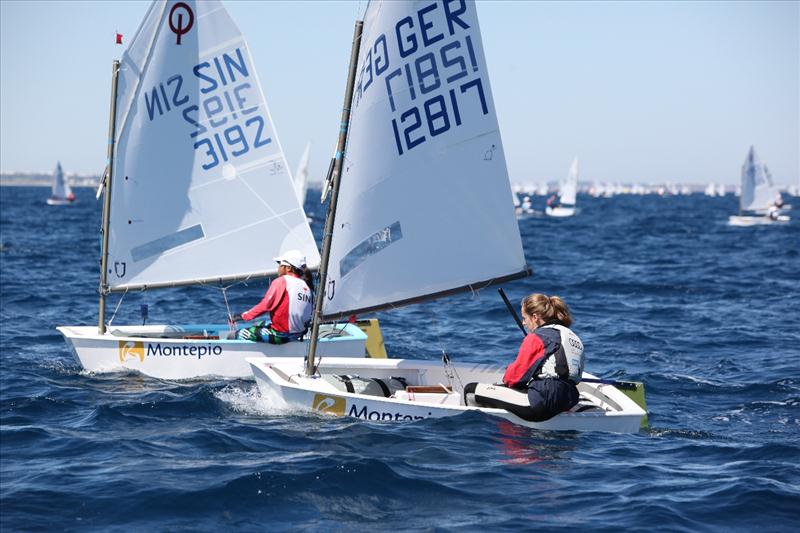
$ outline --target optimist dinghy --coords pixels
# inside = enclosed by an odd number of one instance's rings
[[[766,166],[761,161],[755,151],[754,147],[751,146],[741,171],[741,188],[739,214],[728,217],[730,226],[745,226],[785,224],[790,221],[790,217],[776,212],[770,216],[770,208],[774,198],[778,195],[778,189],[774,186],[771,175]]]
[[[49,205],[72,205],[75,201],[75,196],[69,184],[65,178],[60,162],[58,162],[53,175],[53,180],[50,197],[45,201]]]
[[[579,383],[580,401],[573,409],[543,422],[527,421],[504,409],[465,406],[463,393],[449,384],[451,380],[441,362],[400,359],[366,359],[355,361],[351,359],[323,358],[315,376],[303,375],[304,361],[299,358],[256,358],[248,360],[260,389],[265,396],[280,399],[289,407],[376,421],[402,422],[459,415],[467,411],[478,411],[505,419],[520,425],[542,430],[601,431],[623,433],[636,433],[646,412],[624,393],[611,385],[585,382]],[[501,383],[504,369],[496,365],[472,364],[454,364],[453,368],[462,382]],[[595,378],[589,374],[584,374],[584,378]]]
[[[539,424],[531,424],[504,410],[467,407],[462,402],[463,387],[468,381],[498,382],[503,369],[488,365],[460,365],[455,368],[461,380],[448,378],[452,365],[410,359],[374,361],[323,357],[317,366],[316,352],[317,328],[322,320],[385,309],[481,288],[529,275],[513,205],[508,200],[511,190],[473,1],[454,4],[371,1],[356,26],[338,144],[327,189],[331,194],[324,235],[319,284],[308,357],[303,360],[249,359],[261,394],[287,404],[340,415],[396,422],[453,415],[477,409],[528,426],[544,429],[638,431],[644,412],[613,387],[583,385],[585,412],[570,413]],[[354,382],[371,384],[377,393],[355,388]],[[424,27],[416,29],[416,20],[426,20]],[[394,39],[397,30],[404,38]]]
[[[573,216],[576,212],[577,185],[578,181],[578,159],[575,157],[570,167],[567,177],[560,186],[559,191],[559,205],[553,207],[547,206],[545,211],[548,216],[557,217],[566,217]]]
[[[83,368],[92,371],[127,369],[162,378],[185,379],[208,375],[235,377],[251,376],[245,358],[259,355],[300,356],[307,354],[307,342],[292,342],[279,346],[242,340],[227,340],[227,325],[171,325],[109,327],[104,318],[108,293],[202,284],[224,289],[239,281],[277,275],[275,257],[287,249],[300,249],[312,269],[319,265],[319,253],[293,183],[244,37],[219,1],[153,1],[128,49],[113,67],[108,153],[109,164],[100,190],[104,195],[98,327],[66,326],[58,328]],[[323,327],[322,352],[364,357],[366,336],[356,326],[344,324]]]

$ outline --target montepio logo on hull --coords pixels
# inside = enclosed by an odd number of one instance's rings
[[[129,358],[138,358],[140,362],[144,362],[145,356],[144,344],[140,341],[118,341],[119,347],[119,360],[124,363]]]
[[[346,404],[345,398],[316,393],[312,403],[312,408],[317,411],[340,416],[344,416]]]

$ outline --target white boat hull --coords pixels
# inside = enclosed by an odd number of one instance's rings
[[[136,371],[148,376],[165,379],[190,379],[215,376],[227,378],[253,378],[247,359],[255,357],[305,357],[308,341],[297,341],[279,345],[241,340],[227,340],[228,327],[219,325],[195,325],[189,326],[153,325],[149,326],[112,326],[106,334],[99,335],[96,326],[63,326],[58,328],[79,364],[87,371],[99,373],[125,371]],[[354,324],[335,325],[322,325],[320,332],[321,339],[317,351],[325,356],[364,357],[367,336]]]
[[[567,217],[575,215],[577,209],[573,207],[551,207],[547,206],[545,212],[548,216],[557,217]]]
[[[376,421],[401,422],[458,415],[467,411],[478,411],[505,419],[519,425],[544,430],[601,431],[623,433],[638,433],[645,411],[623,393],[611,385],[583,383],[579,385],[583,405],[592,404],[588,410],[577,412],[566,412],[543,422],[526,421],[503,409],[465,406],[460,392],[445,392],[444,385],[449,383],[440,362],[397,359],[358,359],[322,358],[319,369],[320,373],[384,379],[403,377],[409,385],[440,386],[442,393],[413,393],[398,391],[389,398],[341,391],[323,378],[303,376],[303,359],[252,358],[248,360],[260,391],[265,397],[279,401],[291,407]],[[472,382],[494,383],[502,380],[503,368],[498,366],[475,364],[454,365],[463,385]]]
[[[776,220],[766,216],[729,216],[729,225],[742,227],[745,226],[766,225],[777,224],[783,224],[790,221],[790,217],[785,215],[779,215]]]
[[[518,219],[525,219],[531,217],[540,217],[544,214],[540,211],[538,211],[531,209],[515,208],[515,214]]]
[[[76,202],[75,201],[64,198],[59,198],[51,197],[46,200],[47,205],[71,205]]]

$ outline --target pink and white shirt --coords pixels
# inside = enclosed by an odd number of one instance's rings
[[[269,312],[271,316],[271,327],[279,332],[294,334],[304,332],[311,319],[312,311],[312,293],[305,281],[292,274],[286,274],[272,281],[262,300],[252,308],[241,315],[244,320],[249,321],[265,313]]]

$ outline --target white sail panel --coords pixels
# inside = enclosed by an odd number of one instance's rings
[[[426,3],[370,2],[365,16],[356,83],[332,241],[323,315],[329,317],[391,306],[504,278],[528,273],[512,203],[508,201],[511,191],[479,30],[474,2]]]
[[[574,206],[576,203],[578,176],[578,158],[575,157],[570,167],[567,177],[561,187],[560,194],[560,203],[564,206]]]
[[[310,151],[310,143],[307,143],[297,168],[294,178],[295,189],[300,205],[303,206],[305,202],[306,194],[307,190],[308,170]]]
[[[57,162],[57,165],[54,171],[52,188],[51,191],[51,196],[54,198],[64,199],[68,197],[72,194],[71,189],[66,180],[60,162]]]
[[[111,200],[108,280],[112,289],[179,284],[275,273],[274,257],[284,250],[294,248],[304,252],[311,267],[319,265],[319,253],[299,201],[244,38],[219,1],[157,1],[152,4],[130,47],[122,57],[118,85],[116,146]]]
[[[777,190],[774,186],[770,175],[766,167],[760,160],[753,146],[751,146],[741,171],[741,185],[740,208],[743,211],[765,211],[774,200]]]

